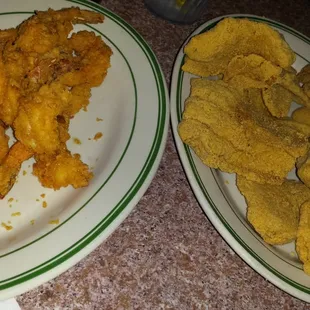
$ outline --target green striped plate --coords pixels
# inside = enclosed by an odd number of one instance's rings
[[[25,1],[11,0],[2,2],[0,15],[0,29],[14,27],[27,18],[36,10],[57,9],[74,6],[103,13],[106,18],[103,24],[91,26],[78,24],[73,30],[90,30],[101,36],[112,49],[111,67],[103,84],[99,87],[92,90],[91,102],[87,112],[82,111],[72,120],[70,131],[72,138],[68,144],[70,150],[81,154],[82,158],[93,169],[94,178],[87,188],[76,190],[68,188],[55,191],[43,188],[31,173],[31,161],[24,163],[18,182],[6,198],[0,202],[0,220],[14,227],[9,232],[0,226],[0,299],[5,299],[21,293],[47,281],[69,268],[93,250],[116,229],[134,207],[147,189],[157,169],[164,149],[167,133],[169,113],[167,89],[161,69],[153,52],[137,31],[115,14],[94,3],[82,0],[33,0]],[[103,133],[103,138],[97,141],[92,139],[98,131]],[[72,142],[77,137],[82,143],[78,145]],[[47,201],[47,208],[42,207],[43,201]],[[11,215],[20,211],[20,217]],[[59,225],[50,223],[59,219]]]
[[[235,185],[235,175],[224,173],[204,166],[191,149],[182,143],[177,132],[177,127],[181,119],[185,99],[189,96],[191,75],[180,70],[184,60],[183,45],[175,62],[172,79],[171,94],[171,116],[174,135],[183,166],[193,190],[201,206],[215,227],[231,247],[254,269],[271,282],[288,293],[306,301],[310,301],[310,277],[302,272],[302,267],[296,255],[294,243],[283,246],[272,247],[263,242],[246,220],[246,205],[244,200]],[[229,15],[236,18],[246,18],[268,24],[283,34],[285,38],[297,55],[297,59],[294,65],[295,69],[299,70],[306,64],[310,62],[310,39],[291,28],[277,22],[257,16],[256,15]],[[205,23],[193,32],[191,36],[207,31],[216,25],[218,21],[227,16],[223,16]]]

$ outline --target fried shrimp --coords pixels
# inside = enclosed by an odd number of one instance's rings
[[[0,197],[4,197],[13,185],[23,161],[34,156],[37,162],[34,167],[34,172],[43,186],[57,189],[71,185],[76,188],[86,186],[93,175],[89,170],[87,165],[82,162],[78,154],[73,155],[67,150],[66,143],[70,137],[69,131],[70,119],[82,109],[86,110],[90,100],[92,87],[101,85],[110,66],[111,49],[103,42],[102,38],[89,31],[80,31],[69,36],[75,24],[95,23],[102,23],[104,18],[101,14],[77,8],[66,8],[59,10],[38,11],[15,28],[0,31]],[[8,126],[12,127],[15,137],[18,141],[9,149],[7,136],[4,131]]]
[[[96,36],[93,32],[81,31],[80,32],[73,34],[69,41],[69,45],[77,56],[74,61],[79,65],[75,65],[75,69],[69,72],[60,77],[60,82],[68,86],[72,86],[84,84],[86,80],[90,87],[99,86],[105,77],[110,66],[109,60],[111,55],[111,50],[102,40],[99,36]]]
[[[20,142],[16,142],[10,149],[9,151],[2,161],[0,165],[0,200],[9,192],[11,188],[14,184],[22,163],[33,155],[32,151],[31,151]]]

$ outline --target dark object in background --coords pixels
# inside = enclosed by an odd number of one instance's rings
[[[177,23],[190,24],[197,20],[205,10],[207,4],[207,0],[144,0],[146,7],[153,13],[161,17]]]
[[[92,2],[99,3],[102,1],[100,0],[91,0]]]

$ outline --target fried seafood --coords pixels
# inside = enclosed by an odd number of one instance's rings
[[[298,82],[303,84],[303,86],[302,87],[306,95],[310,98],[310,64],[309,64],[305,66],[297,75]]]
[[[184,49],[185,60],[181,70],[203,77],[191,79],[190,96],[185,100],[183,116],[177,130],[183,142],[190,146],[204,164],[212,168],[217,168],[225,172],[237,174],[237,186],[246,199],[247,207],[247,219],[266,242],[273,245],[279,245],[294,241],[297,236],[296,250],[304,266],[304,271],[310,275],[310,201],[310,65],[305,66],[299,73],[292,67],[296,57],[294,52],[280,34],[268,25],[244,19],[224,18],[213,29],[192,37]],[[300,181],[287,180],[288,174],[295,170]],[[293,102],[305,106],[296,110],[289,117]]]
[[[6,155],[8,152],[9,148],[8,144],[9,138],[5,133],[5,129],[4,126],[1,125],[1,122],[0,124],[0,163],[1,163],[3,159]]]
[[[9,150],[7,154],[1,162],[0,167],[0,198],[2,199],[9,192],[11,188],[14,184],[22,163],[26,160],[33,156],[32,151],[27,148],[20,142],[16,142]]]
[[[58,154],[47,156],[45,155],[36,157],[36,162],[33,167],[33,172],[35,176],[37,176],[39,180],[43,186],[49,188],[58,189],[71,185],[75,188],[83,187],[88,185],[89,181],[93,175],[89,170],[87,165],[82,162],[79,155],[77,154],[72,155],[69,151],[63,150]]]
[[[185,143],[191,146],[204,163],[210,167],[217,168],[230,173],[235,172],[249,179],[260,183],[281,184],[284,180],[287,174],[294,166],[297,158],[306,154],[309,148],[308,137],[310,133],[310,128],[306,127],[291,120],[278,120],[269,115],[262,101],[259,91],[252,90],[250,98],[246,96],[241,96],[237,90],[223,81],[211,81],[203,79],[191,79],[191,95],[186,101],[182,121],[179,125],[179,135]]]
[[[301,205],[306,201],[310,199],[310,189],[300,182],[294,181],[285,181],[282,185],[259,184],[255,182],[249,181],[239,175],[237,178],[237,184],[238,188],[245,198],[248,206],[247,213],[247,217],[249,221],[265,241],[270,244],[284,244],[292,241],[296,239],[299,220],[299,210]]]
[[[300,217],[297,234],[296,246],[296,250],[301,261],[304,263],[303,268],[305,272],[309,275],[310,275],[310,201],[307,201],[301,206],[300,211]]]
[[[192,60],[197,61],[204,62],[205,68],[205,76],[216,75],[224,73],[228,65],[232,58],[238,55],[245,55],[256,54],[273,63],[283,68],[289,68],[294,62],[296,57],[295,54],[289,46],[283,39],[279,33],[268,26],[262,23],[255,22],[244,19],[226,18],[221,21],[212,29],[196,36],[191,39],[184,49],[185,54]]]
[[[310,108],[304,107],[302,107],[295,110],[292,115],[292,118],[296,121],[300,123],[306,124],[310,126]]]
[[[78,155],[71,155],[64,144],[70,137],[68,131],[71,118],[82,109],[86,109],[90,99],[92,87],[99,86],[103,81],[110,66],[111,49],[106,45],[100,37],[89,31],[82,31],[69,35],[73,29],[73,24],[96,23],[102,23],[104,18],[101,14],[76,8],[68,8],[56,11],[51,9],[44,12],[39,11],[15,28],[0,31],[0,119],[5,125],[13,128],[15,138],[18,140],[9,151],[4,127],[0,126],[0,156],[1,184],[0,193],[2,197],[6,194],[13,184],[22,161],[34,155],[37,161],[34,170],[42,185],[56,189],[70,184],[76,188],[87,185],[92,175],[86,164],[82,163]],[[16,156],[18,149],[21,153],[21,158]],[[12,166],[12,159],[16,159]]]

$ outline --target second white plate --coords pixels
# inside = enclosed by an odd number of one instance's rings
[[[201,206],[215,227],[231,247],[251,266],[264,277],[280,288],[293,295],[306,301],[310,302],[310,277],[305,274],[295,252],[295,247],[293,243],[282,246],[273,247],[265,243],[247,222],[246,215],[246,203],[235,184],[235,175],[222,172],[205,166],[190,148],[182,143],[176,128],[181,120],[185,100],[188,96],[190,91],[190,80],[193,76],[180,70],[184,60],[183,46],[178,54],[173,71],[171,91],[171,116],[174,135],[183,166],[192,188]],[[250,15],[228,15],[237,18],[246,18],[268,24],[284,35],[285,39],[296,53],[297,59],[294,65],[295,69],[299,70],[310,61],[310,39],[291,28],[277,22],[261,17]],[[194,31],[191,36],[207,31],[212,28],[222,19],[229,16],[223,16],[207,22]]]

